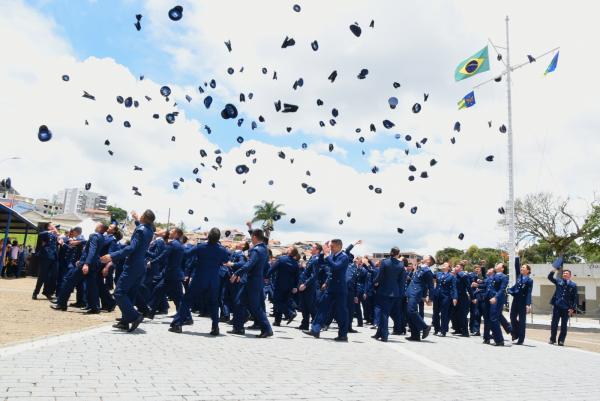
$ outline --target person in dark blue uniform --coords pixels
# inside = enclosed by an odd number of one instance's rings
[[[42,293],[47,299],[51,300],[55,290],[57,277],[58,261],[58,239],[59,233],[52,223],[46,223],[43,231],[38,234],[38,238],[40,242],[40,248],[38,251],[38,274],[36,284],[32,295],[32,299],[36,299],[43,285]]]
[[[456,304],[452,304],[455,308],[455,314],[457,326],[454,333],[463,337],[469,337],[468,316],[471,302],[470,297],[470,282],[469,277],[466,272],[463,271],[464,266],[462,262],[455,264],[454,271],[456,278],[456,288],[458,296],[458,300]]]
[[[531,297],[533,286],[533,281],[530,277],[531,269],[529,265],[525,264],[520,267],[520,275],[517,277],[516,282],[512,287],[508,289],[508,292],[513,298],[510,310],[510,320],[512,328],[512,340],[517,341],[516,345],[522,345],[525,339],[526,327],[526,314],[530,311],[531,303]]]
[[[182,325],[191,318],[191,306],[196,298],[197,299],[206,293],[212,324],[210,335],[216,336],[219,335],[219,298],[220,278],[219,274],[221,266],[230,259],[230,252],[220,244],[221,231],[217,228],[213,228],[209,231],[207,242],[197,244],[192,248],[186,251],[189,254],[193,254],[196,260],[188,290],[180,303],[178,311],[171,324],[169,331],[180,333],[182,332]]]
[[[296,312],[290,309],[291,296],[298,291],[298,286],[300,274],[300,268],[298,262],[300,256],[297,248],[293,246],[288,248],[286,254],[279,257],[270,267],[266,276],[270,277],[275,274],[273,299],[274,321],[273,326],[280,326],[282,317],[284,314],[289,325],[296,316]]]
[[[165,251],[166,245],[166,240],[168,240],[168,232],[162,230],[159,232],[155,232],[155,239],[150,244],[146,253],[146,268],[142,282],[138,290],[136,298],[135,305],[140,312],[146,317],[150,318],[150,311],[148,307],[155,284],[159,281],[167,261],[163,258],[159,259],[159,256]],[[164,306],[163,300],[161,300],[161,306]],[[168,303],[165,307],[168,308]]]
[[[319,244],[313,244],[311,248],[311,256],[308,260],[305,268],[301,273],[299,282],[300,304],[302,312],[302,320],[298,329],[303,330],[309,330],[310,324],[314,319],[316,315],[317,307],[318,274],[320,268],[318,255],[322,252],[322,246]]]
[[[98,275],[98,285],[101,304],[101,309],[106,311],[111,312],[116,308],[116,302],[110,291],[114,288],[114,267],[112,263],[107,264],[102,264],[100,267],[101,269]],[[102,249],[100,253],[100,257],[111,252],[116,252],[119,248],[118,242],[122,239],[122,235],[116,223],[109,224],[109,226],[105,234]]]
[[[183,295],[183,269],[182,269],[184,254],[184,245],[180,242],[183,232],[180,228],[174,227],[169,232],[169,241],[164,250],[158,257],[160,260],[154,260],[161,264],[165,264],[165,269],[161,272],[161,277],[157,284],[154,288],[148,306],[149,311],[148,318],[153,319],[155,314],[162,305],[162,303],[166,296],[170,297],[176,307],[178,313]]]
[[[358,281],[359,291],[363,296],[360,300],[365,324],[371,324],[373,319],[373,309],[374,309],[372,296],[373,292],[372,288],[374,277],[372,263],[367,257],[364,257],[361,264],[358,269],[359,271]],[[359,328],[361,325],[359,321]]]
[[[235,250],[231,253],[229,261],[232,265],[231,267],[227,266],[228,271],[226,277],[224,302],[227,306],[228,314],[227,312],[226,321],[230,321],[231,314],[235,313],[236,309],[240,311],[240,314],[246,313],[241,310],[246,310],[245,304],[243,306],[242,292],[244,288],[246,280],[245,276],[240,278],[240,280],[233,282],[230,281],[231,275],[248,261],[245,252],[249,250],[249,245],[246,241],[245,243],[236,245]]]
[[[246,275],[246,281],[244,290],[242,294],[244,301],[254,318],[255,324],[260,326],[262,332],[255,337],[262,338],[272,337],[273,332],[263,307],[264,303],[263,297],[264,275],[264,268],[268,261],[268,250],[266,244],[267,239],[262,230],[258,229],[252,230],[251,239],[253,246],[249,252],[249,260],[231,275],[230,282],[236,282]],[[245,317],[240,313],[234,313],[234,329],[228,333],[235,334],[244,334],[244,326]],[[233,266],[233,262],[228,262],[228,266]],[[243,312],[239,310],[235,312]]]
[[[571,271],[568,269],[563,269],[562,274],[562,278],[556,278],[558,269],[562,267],[563,260],[560,256],[553,264],[553,269],[548,275],[548,280],[552,282],[555,286],[555,292],[550,302],[553,307],[553,311],[551,325],[551,333],[549,343],[556,344],[559,319],[561,324],[560,333],[558,336],[558,345],[563,346],[566,338],[569,318],[576,312],[578,303],[578,295],[576,283],[571,280]]]
[[[387,343],[389,334],[388,323],[391,309],[397,302],[400,297],[404,295],[404,287],[406,279],[406,271],[403,264],[398,258],[400,254],[399,248],[393,247],[390,251],[390,257],[382,261],[377,275],[374,280],[373,285],[377,287],[378,295],[378,301],[380,308],[380,319],[377,331],[372,337]]]
[[[154,228],[153,224],[155,219],[154,213],[148,209],[139,218],[136,212],[132,212],[132,216],[136,224],[136,228],[133,233],[131,239],[130,244],[117,251],[108,254],[101,257],[101,263],[107,263],[127,258],[125,263],[114,293],[115,299],[122,314],[121,320],[116,324],[113,327],[130,332],[133,332],[143,320],[143,316],[134,309],[134,303],[136,299],[137,293],[146,269],[145,257],[154,232]]]
[[[436,262],[430,254],[423,259],[422,264],[418,266],[414,273],[411,281],[407,289],[408,303],[407,307],[408,315],[408,323],[411,331],[411,335],[405,338],[410,341],[419,341],[426,338],[430,334],[431,326],[427,325],[424,320],[419,311],[419,304],[424,301],[428,305],[432,305],[429,296],[433,290],[433,274],[430,268]]]
[[[346,299],[348,312],[348,333],[357,333],[358,331],[353,328],[353,320],[356,315],[358,319],[358,324],[362,325],[362,313],[360,309],[360,299],[362,298],[362,294],[359,289],[358,281],[359,273],[359,267],[362,261],[360,257],[354,257],[354,263],[349,263],[346,273],[346,279],[348,290]]]
[[[455,275],[450,272],[450,264],[447,262],[442,265],[442,271],[437,273],[437,288],[440,319],[439,328],[439,334],[441,337],[445,337],[449,329],[450,311],[451,306],[456,306],[458,302],[457,279]]]
[[[83,251],[86,242],[85,238],[82,234],[82,230],[80,227],[76,227],[71,230],[67,239],[63,241],[62,249],[64,250],[64,261],[66,268],[62,279],[57,288],[57,300],[64,284],[70,275],[77,274],[78,269],[77,264]],[[85,297],[85,289],[83,284],[83,280],[78,280],[76,287],[76,302],[71,303],[67,306],[82,308],[86,306]]]
[[[495,346],[504,346],[504,338],[501,329],[501,325],[500,321],[502,317],[502,313],[506,299],[506,291],[508,284],[508,277],[504,273],[505,268],[503,263],[497,263],[495,269],[495,273],[491,281],[489,300],[490,307],[489,316],[490,326]]]
[[[103,235],[107,228],[104,224],[98,223],[94,233],[90,234],[79,260],[76,265],[76,270],[66,276],[64,281],[61,287],[61,291],[58,296],[56,304],[51,305],[51,309],[66,311],[68,299],[77,284],[84,280],[86,280],[87,302],[89,308],[86,313],[91,314],[95,314],[100,313],[100,308],[98,302],[98,288],[91,283],[91,275],[98,269],[99,261],[99,256],[103,243]],[[98,279],[94,276],[94,283]],[[90,277],[89,281],[85,278]]]
[[[338,325],[338,335],[334,340],[340,342],[347,342],[348,318],[347,302],[348,290],[346,274],[350,261],[347,254],[343,250],[343,245],[341,239],[334,239],[323,246],[323,253],[319,253],[319,264],[329,266],[330,276],[325,285],[326,290],[321,299],[317,315],[310,330],[303,332],[316,338],[320,336],[321,327],[328,317],[331,309],[334,308],[334,316]]]
[[[482,309],[483,307],[483,302],[481,302],[478,296],[477,288],[473,287],[472,284],[478,282],[481,278],[481,265],[476,264],[473,268],[473,271],[468,273],[469,281],[469,288],[471,301],[470,305],[469,326],[469,330],[472,336],[480,336],[480,330],[481,320],[483,313]]]

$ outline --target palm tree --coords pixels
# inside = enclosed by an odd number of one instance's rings
[[[274,232],[274,222],[280,219],[280,217],[287,214],[279,210],[283,205],[279,204],[276,205],[273,201],[271,202],[262,201],[262,204],[254,206],[254,216],[252,222],[262,221],[262,228],[268,238],[273,230]]]

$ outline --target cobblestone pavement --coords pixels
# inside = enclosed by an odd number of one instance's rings
[[[69,400],[286,400],[308,399],[329,400],[468,400],[502,398],[525,400],[599,400],[598,374],[600,367],[600,354],[529,341],[523,346],[494,347],[481,344],[481,338],[431,337],[420,343],[408,343],[401,337],[390,337],[390,343],[377,342],[370,338],[374,331],[364,328],[357,334],[352,334],[350,344],[332,342],[334,331],[323,332],[320,340],[313,339],[290,327],[275,328],[275,336],[268,339],[255,339],[249,330],[246,336],[223,335],[216,338],[208,336],[209,320],[197,318],[194,326],[186,326],[183,335],[167,332],[169,319],[164,317],[142,325],[135,334],[122,333],[107,326],[0,349],[0,399]],[[222,324],[221,331],[225,332],[230,326]]]

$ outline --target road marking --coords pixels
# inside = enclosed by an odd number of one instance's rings
[[[45,337],[35,340],[30,340],[26,342],[10,346],[0,348],[0,358],[20,353],[21,352],[32,350],[51,345],[63,343],[72,340],[78,339],[92,335],[106,332],[111,330],[111,325],[100,326],[100,327],[53,336]]]
[[[387,343],[391,348],[397,352],[414,360],[419,363],[436,371],[441,374],[448,376],[462,376],[462,374],[455,370],[436,362],[435,362],[428,358],[408,350],[399,345]]]
[[[538,344],[544,346],[555,348],[560,348],[567,351],[574,351],[583,353],[596,356],[596,357],[600,356],[600,353],[592,351],[584,350],[576,348],[570,347],[561,347],[554,345],[552,345],[546,342],[536,340],[532,340],[528,339],[525,341]],[[579,342],[579,340],[573,340],[573,342]]]

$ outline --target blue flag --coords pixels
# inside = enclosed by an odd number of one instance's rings
[[[468,108],[471,107],[476,104],[474,93],[474,91],[471,91],[471,92],[464,96],[458,103],[458,109]]]
[[[548,75],[547,74],[552,72],[556,70],[559,55],[559,51],[557,51],[549,65],[544,73],[544,75]]]

